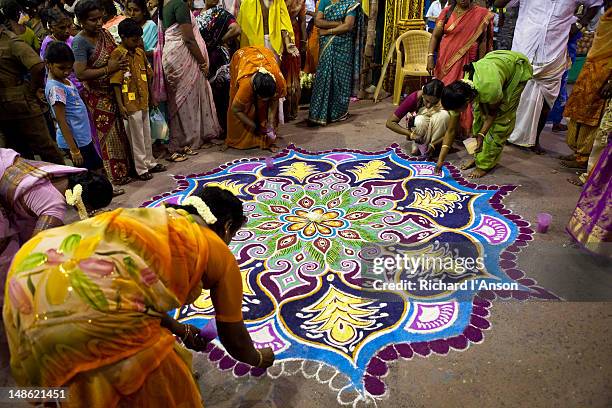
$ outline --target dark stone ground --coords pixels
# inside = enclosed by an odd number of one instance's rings
[[[511,302],[495,301],[489,317],[493,327],[485,332],[485,341],[462,352],[451,352],[446,356],[432,356],[393,363],[385,380],[388,387],[387,399],[377,402],[380,407],[438,407],[461,406],[508,407],[607,407],[612,405],[612,329],[612,310],[609,302],[612,298],[612,263],[581,252],[572,245],[564,229],[581,191],[565,180],[574,173],[559,166],[556,156],[570,152],[564,142],[565,134],[553,134],[548,126],[542,136],[542,142],[548,153],[542,157],[513,147],[506,147],[501,163],[495,171],[482,180],[481,184],[519,184],[519,188],[507,196],[504,202],[508,208],[534,223],[538,212],[547,212],[553,215],[553,223],[548,234],[539,234],[518,257],[519,267],[543,286],[568,301],[564,302]],[[231,374],[219,372],[200,353],[194,359],[206,407],[332,407],[337,405],[335,391],[299,374],[272,379],[235,379]],[[283,126],[280,131],[284,141],[312,151],[345,148],[375,151],[397,143],[407,148],[404,138],[386,129],[384,123],[393,108],[388,99],[378,104],[360,102],[351,106],[352,117],[347,122],[313,130],[305,126],[306,111],[301,113],[298,121]],[[136,182],[127,186],[128,193],[114,201],[113,206],[137,206],[152,196],[176,188],[170,174],[201,173],[240,157],[266,156],[262,152],[229,150],[225,152],[209,149],[183,163],[171,164],[169,173],[157,175],[150,182]],[[457,165],[465,155],[464,150],[450,155],[449,160]]]

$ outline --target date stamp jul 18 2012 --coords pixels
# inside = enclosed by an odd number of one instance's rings
[[[0,403],[8,403],[20,401],[29,402],[45,402],[64,401],[68,399],[68,388],[33,387],[31,388],[9,387],[0,387]]]

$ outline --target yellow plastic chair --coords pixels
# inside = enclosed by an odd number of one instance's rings
[[[393,104],[398,106],[403,89],[403,81],[406,76],[416,76],[421,77],[430,75],[426,69],[428,52],[431,35],[429,32],[421,30],[409,30],[397,38],[395,45],[397,57],[396,64],[396,71],[394,85]],[[400,45],[403,45],[404,52],[402,52]]]

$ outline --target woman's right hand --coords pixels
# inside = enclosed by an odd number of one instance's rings
[[[612,79],[609,79],[601,88],[599,92],[599,96],[603,99],[609,99],[612,95]]]
[[[270,367],[274,363],[275,357],[273,350],[269,347],[258,350],[262,356],[261,364],[257,367],[260,368],[265,368],[263,369]]]
[[[75,166],[79,167],[83,165],[84,161],[84,160],[79,149],[75,151],[70,151],[70,156],[72,161]]]
[[[124,70],[128,69],[128,61],[126,57],[123,57],[119,59],[115,59],[113,58],[109,59],[107,67],[108,67],[108,72],[110,73],[114,73],[120,70]]]
[[[433,55],[429,55],[427,59],[427,68],[426,68],[430,75],[433,76],[434,72],[435,64]]]
[[[200,330],[198,327],[191,325],[184,325],[183,337],[181,339],[186,347],[194,351],[199,352],[203,352],[208,344],[208,342],[205,338],[200,335]],[[187,326],[189,326],[189,330],[187,330]]]
[[[204,76],[208,76],[209,70],[208,64],[205,62],[201,64],[199,64],[199,68],[201,72],[202,72]]]

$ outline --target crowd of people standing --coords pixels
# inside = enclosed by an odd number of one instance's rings
[[[179,162],[198,154],[198,150],[217,144],[240,149],[258,147],[275,151],[278,124],[296,119],[301,96],[301,74],[306,69],[318,73],[312,96],[313,102],[309,120],[314,126],[347,119],[350,98],[355,95],[358,84],[363,22],[359,0],[342,0],[319,4],[297,0],[247,0],[229,5],[216,1],[74,0],[29,0],[25,6],[15,0],[2,0],[2,32],[7,41],[16,43],[9,57],[16,68],[7,74],[7,82],[27,84],[28,92],[16,91],[16,98],[31,99],[23,122],[1,121],[1,130],[6,145],[27,157],[38,155],[46,161],[62,164],[67,157],[76,165],[86,165],[91,170],[98,170],[95,154],[101,159],[104,171],[115,187],[116,196],[124,191],[119,187],[134,179],[149,180],[155,172],[165,171],[165,166],[154,160],[151,143],[165,150],[167,161]],[[254,55],[273,54],[265,82],[274,89],[269,97],[263,97],[252,84],[252,93],[238,92],[240,82],[254,74],[248,70],[231,75],[232,69],[239,70],[240,57],[232,59],[239,48]],[[57,45],[51,51],[55,65],[75,61],[66,78],[53,78],[45,101],[42,94],[48,84],[49,46],[56,42],[67,44],[60,53],[65,60],[57,62]],[[170,131],[162,136],[148,124],[150,114],[158,120],[161,111]],[[135,47],[126,47],[126,31],[134,39],[134,32],[142,32]],[[75,114],[83,107],[88,115]],[[64,94],[71,96],[70,101],[62,99]],[[4,98],[11,98],[9,89]],[[308,42],[314,35],[316,43]]]
[[[462,169],[475,168],[470,174],[471,178],[483,177],[497,165],[507,142],[541,155],[540,135],[547,122],[553,122],[552,132],[567,131],[567,143],[573,154],[560,157],[561,166],[578,170],[578,176],[567,180],[573,184],[585,187],[567,230],[576,240],[596,252],[610,254],[611,225],[609,221],[611,172],[609,135],[612,130],[610,119],[610,101],[612,94],[611,2],[600,0],[500,0],[485,2],[469,0],[433,1],[425,17],[432,33],[426,68],[435,79],[407,97],[387,121],[387,127],[414,142],[412,153],[428,159],[438,153],[437,170],[441,172],[444,161],[456,138],[463,138],[471,158],[462,164]],[[587,28],[595,30],[594,38],[572,92],[568,95],[567,85],[568,71],[576,57],[577,40]],[[561,123],[563,116],[569,120],[567,126]],[[405,116],[407,126],[399,125]]]

